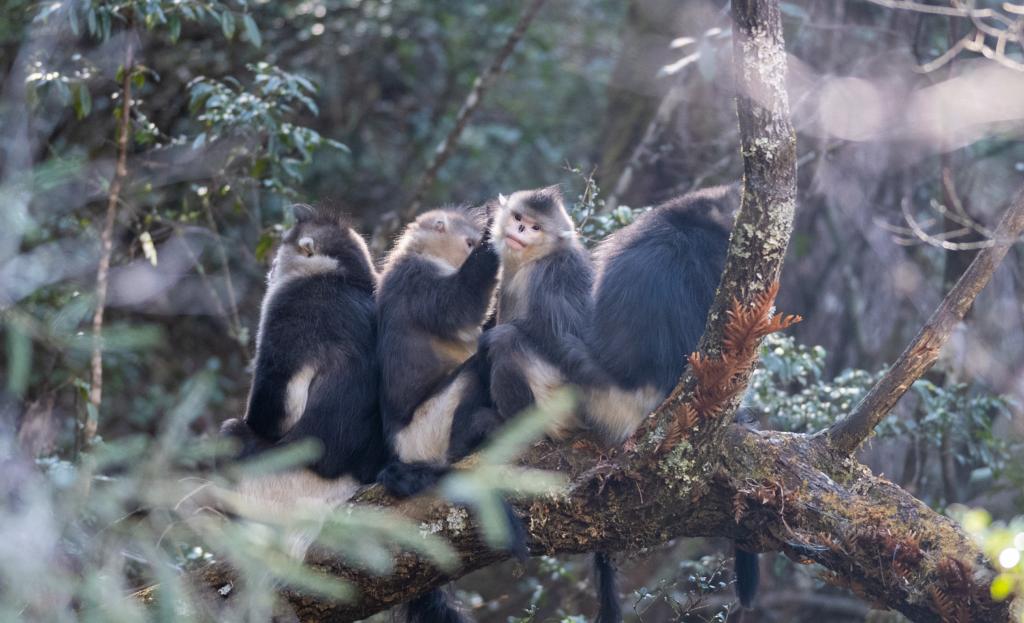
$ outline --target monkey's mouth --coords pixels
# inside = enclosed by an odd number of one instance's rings
[[[517,238],[511,233],[506,233],[506,237],[507,243],[511,249],[515,250],[519,250],[524,248],[528,245],[525,242]]]

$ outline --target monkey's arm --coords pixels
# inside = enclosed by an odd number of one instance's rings
[[[281,362],[270,361],[268,357],[262,357],[258,359],[249,396],[245,420],[255,434],[265,440],[275,442],[285,433],[282,429],[284,420],[287,388],[292,375],[290,367]]]
[[[497,275],[500,263],[498,255],[489,241],[485,240],[472,251],[458,272],[437,281],[430,290],[424,293],[424,300],[418,303],[423,312],[422,317],[425,328],[440,335],[450,335],[469,328],[475,328],[482,324],[497,283]]]

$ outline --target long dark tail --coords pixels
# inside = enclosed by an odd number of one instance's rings
[[[527,544],[527,532],[524,524],[522,520],[517,514],[512,506],[507,500],[503,498],[502,503],[508,522],[508,534],[509,538],[506,549],[521,562],[525,562],[529,555],[529,550]]]
[[[392,461],[378,474],[378,480],[391,495],[400,498],[412,497],[434,486],[451,469],[447,466],[422,462],[405,463],[398,461]]]
[[[736,578],[736,593],[743,608],[751,608],[758,589],[759,579],[759,555],[736,547],[735,554],[734,570]]]
[[[617,584],[617,570],[609,555],[605,552],[596,552],[594,556],[594,567],[597,580],[597,590],[599,602],[599,611],[595,623],[621,623],[622,619],[621,605],[619,600]]]
[[[412,600],[405,605],[405,620],[409,623],[469,623],[469,619],[453,606],[446,591],[441,589],[434,589]]]

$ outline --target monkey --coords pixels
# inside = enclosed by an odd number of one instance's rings
[[[471,397],[481,389],[476,371],[481,362],[474,358],[482,326],[493,304],[493,295],[498,282],[499,258],[475,213],[453,209],[429,210],[407,226],[387,256],[376,296],[379,310],[378,355],[381,365],[381,408],[385,434],[395,459],[380,474],[380,482],[392,493],[406,498],[431,485],[453,459],[461,458],[474,443],[465,436],[478,436],[472,422],[460,427],[452,426],[460,405],[470,410],[470,403],[482,407],[481,420],[494,421],[480,400]]]
[[[639,216],[635,222],[611,234],[595,251],[594,314],[586,340],[591,356],[613,382],[587,386],[584,390],[584,412],[587,420],[609,444],[620,444],[633,434],[644,418],[668,397],[684,371],[687,355],[696,349],[722,274],[730,236],[728,223],[739,202],[734,187],[717,187],[697,191],[669,201]],[[607,555],[599,554],[594,561],[602,589],[600,623],[622,620],[614,585],[614,569]],[[757,554],[736,548],[737,593],[743,607],[751,606],[757,587]]]
[[[554,187],[521,191],[499,198],[499,209],[492,226],[494,240],[502,258],[502,274],[498,294],[495,325],[484,334],[480,344],[490,361],[490,395],[500,417],[506,420],[536,403],[543,405],[557,389],[567,385],[600,383],[605,377],[589,356],[584,338],[593,313],[592,290],[594,269],[589,256],[578,239],[559,189]],[[576,423],[562,421],[549,426],[548,435],[557,439],[565,436]]]
[[[326,209],[299,204],[292,207],[296,224],[285,233],[269,272],[258,325],[254,371],[244,419],[230,419],[222,425],[221,434],[241,440],[240,459],[303,439],[314,439],[322,449],[319,457],[305,468],[293,472],[245,480],[239,484],[239,493],[266,505],[290,506],[299,499],[333,507],[347,500],[361,484],[373,482],[388,456],[378,404],[378,364],[376,354],[375,269],[365,241],[339,216]],[[292,553],[303,555],[308,542],[297,543]]]
[[[619,444],[629,437],[644,418],[666,398],[681,377],[688,354],[697,347],[724,265],[729,233],[711,214],[727,209],[731,191],[724,186],[695,192],[672,200],[640,215],[635,222],[614,233],[599,244],[595,252],[597,271],[594,289],[595,315],[586,340],[597,363],[614,381],[611,386],[595,388],[586,395],[586,412],[589,420],[608,443]]]
[[[381,363],[381,406],[384,430],[393,458],[379,475],[379,482],[393,495],[406,498],[434,485],[453,463],[470,452],[500,423],[489,403],[486,386],[487,361],[476,351],[482,327],[491,311],[501,263],[478,211],[442,209],[425,212],[407,226],[387,256],[376,295],[378,306],[378,356]],[[455,623],[465,620],[441,590],[432,590],[405,604],[406,619],[411,623]],[[510,507],[505,504],[511,530],[510,549],[520,557],[525,557],[525,529]]]

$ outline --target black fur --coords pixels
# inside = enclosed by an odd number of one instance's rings
[[[595,623],[621,623],[622,619],[621,605],[618,597],[617,576],[617,570],[612,560],[608,554],[603,552],[599,552],[594,555],[594,568],[598,586],[597,590],[599,597],[599,610]]]
[[[433,486],[449,469],[448,465],[473,449],[480,441],[493,420],[486,404],[485,360],[473,357],[463,362],[453,362],[450,357],[435,350],[436,340],[463,340],[464,336],[478,330],[485,320],[497,282],[499,259],[485,231],[455,274],[445,274],[430,256],[399,247],[397,257],[390,258],[377,293],[379,313],[379,336],[377,348],[382,370],[382,411],[385,435],[391,444],[394,458],[379,474],[379,481],[393,496],[409,497]],[[468,388],[452,415],[452,426],[447,455],[431,462],[408,460],[395,445],[395,437],[411,424],[419,406],[461,378]],[[404,609],[408,623],[461,623],[467,619],[452,606],[446,592],[433,590],[408,603]],[[521,524],[512,523],[512,549],[526,547]],[[446,212],[454,227],[468,228],[468,223],[455,214]],[[429,226],[429,218],[422,217],[409,228]]]
[[[760,572],[759,563],[759,554],[735,547],[734,570],[736,578],[736,593],[741,605],[745,608],[751,608],[753,604],[758,589]]]
[[[567,383],[592,384],[601,371],[590,364],[584,339],[593,314],[592,293],[593,267],[585,251],[577,244],[566,244],[520,270],[530,270],[525,309],[517,309],[518,305],[508,300],[510,294],[503,284],[500,300],[496,326],[487,331],[482,340],[489,353],[492,364],[490,382],[492,400],[503,418],[511,417],[534,403],[534,397],[519,363],[539,356],[560,370]],[[505,310],[516,310],[510,314]]]
[[[461,376],[465,386],[463,393],[453,415],[452,433],[448,450],[448,462],[453,463],[467,456],[481,446],[503,422],[498,412],[491,403],[489,381],[491,366],[490,358],[481,338],[481,345],[477,352],[459,367],[456,375]]]
[[[406,621],[410,623],[469,623],[469,620],[461,612],[451,605],[451,601],[447,591],[440,589],[434,589],[408,602],[405,607]]]
[[[713,188],[685,195],[641,215],[635,222],[612,235],[598,249],[598,274],[595,287],[594,319],[587,337],[591,355],[619,390],[640,392],[653,387],[659,394],[658,401],[667,397],[683,373],[687,355],[697,348],[723,270],[730,232],[721,224],[732,211],[736,198],[729,188]],[[602,613],[609,607],[608,622],[621,620],[617,594],[614,590],[614,569],[600,563],[605,554],[598,554],[595,562],[609,579],[598,584]],[[755,554],[753,577],[749,573],[750,554],[737,550],[737,574],[745,574],[737,583],[742,599],[751,599],[757,583]],[[609,435],[629,434],[617,423],[606,423],[593,421]],[[635,413],[628,417],[634,429],[645,413]],[[590,416],[594,420],[597,412],[592,408]]]
[[[541,215],[551,215],[561,209],[562,201],[561,193],[557,185],[533,191],[524,199],[524,206]]]
[[[729,198],[728,188],[714,188],[685,195],[641,215],[636,222],[617,232],[602,244],[598,252],[599,273],[595,296],[595,320],[589,340],[592,354],[620,387],[631,390],[652,384],[667,396],[682,375],[687,355],[695,349],[704,327],[724,265],[729,236],[728,231],[706,215]]]
[[[418,461],[412,462],[391,461],[378,475],[378,480],[391,495],[400,498],[412,497],[434,486],[451,469],[446,465]]]
[[[225,432],[243,439],[243,455],[310,437],[319,441],[323,452],[310,468],[321,477],[334,478],[350,473],[364,483],[373,481],[387,455],[378,408],[378,369],[375,351],[376,327],[373,294],[375,275],[364,250],[355,241],[336,216],[304,207],[296,208],[297,224],[286,234],[273,271],[257,337],[257,356],[244,424],[253,434],[247,435],[239,422],[225,423]],[[337,259],[336,270],[284,277],[287,268],[282,258],[307,236],[315,242],[315,256]],[[308,364],[315,368],[304,410],[290,430],[285,430],[287,385],[294,375]]]
[[[457,272],[451,275],[442,274],[438,266],[423,256],[411,254],[392,262],[382,278],[377,297],[379,312],[379,340],[377,349],[381,361],[382,377],[382,410],[385,432],[389,439],[409,425],[416,408],[450,381],[451,365],[432,349],[431,339],[456,339],[461,332],[479,328],[484,322],[496,284],[499,259],[488,239],[483,239],[475,247]]]

